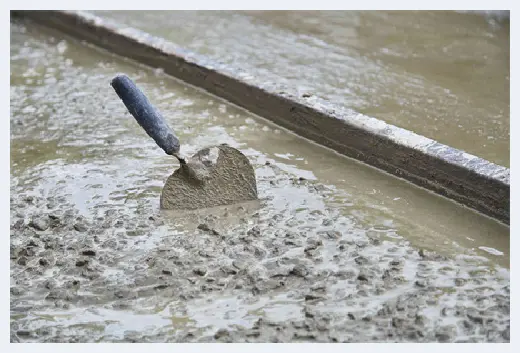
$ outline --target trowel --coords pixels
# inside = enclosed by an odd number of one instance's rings
[[[257,199],[257,189],[254,169],[245,155],[238,150],[226,144],[210,146],[203,148],[190,157],[183,156],[180,151],[180,142],[161,114],[150,102],[145,95],[127,75],[119,74],[110,83],[130,113],[147,133],[166,154],[175,157],[179,161],[180,167],[169,176],[162,190],[160,201],[161,208],[171,210],[192,210],[233,204]]]

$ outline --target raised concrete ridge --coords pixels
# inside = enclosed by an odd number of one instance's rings
[[[22,16],[108,50],[113,53],[126,57],[155,68],[162,68],[164,72],[225,99],[296,133],[347,156],[358,160],[449,198],[507,224],[510,220],[510,170],[506,168],[425,137],[313,96],[291,94],[293,89],[259,79],[241,69],[218,63],[198,54],[185,50],[162,38],[156,37],[137,29],[121,25],[86,12],[76,11],[13,11],[18,16]]]

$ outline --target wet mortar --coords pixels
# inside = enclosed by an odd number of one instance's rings
[[[239,68],[258,79],[282,84],[299,96],[317,96],[422,135],[504,166],[509,167],[510,116],[509,67],[509,17],[491,12],[484,14],[450,11],[138,11],[95,11],[95,14],[167,39],[182,47],[207,56],[213,60]]]
[[[288,133],[267,122],[154,71],[108,55],[32,25],[11,23],[11,222],[10,243],[11,271],[10,305],[12,342],[316,342],[398,342],[510,342],[509,228],[409,184],[342,157]],[[226,143],[241,150],[251,161],[256,173],[259,201],[193,212],[160,211],[159,200],[163,183],[178,165],[155,146],[125,110],[109,86],[110,79],[119,71],[129,74],[159,108],[181,140],[188,155],[210,145]]]

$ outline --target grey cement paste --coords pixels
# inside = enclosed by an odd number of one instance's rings
[[[257,199],[257,188],[254,170],[246,157],[235,148],[223,144],[221,145],[204,148],[191,157],[186,164],[182,165],[168,178],[162,191],[160,203],[162,209],[181,209],[190,210],[225,205]]]
[[[31,19],[80,39],[151,67],[158,68],[166,73],[207,91],[294,132],[299,135],[338,152],[403,179],[483,213],[509,225],[510,213],[510,172],[507,168],[378,119],[359,113],[352,109],[336,104],[312,94],[303,94],[279,81],[260,78],[234,65],[217,62],[205,56],[180,48],[173,43],[135,28],[80,11],[20,11],[14,13]]]
[[[200,90],[126,60],[93,49],[45,28],[11,22],[10,135],[10,342],[112,342],[174,343],[190,342],[510,342],[510,313],[509,228],[428,192],[318,146],[234,106],[219,101]],[[160,111],[168,112],[169,120],[193,152],[225,142],[240,147],[254,168],[259,200],[196,210],[158,210],[162,187],[174,169],[152,140],[144,138],[142,128],[131,120],[107,83],[117,71],[136,78]]]

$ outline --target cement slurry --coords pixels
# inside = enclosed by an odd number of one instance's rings
[[[510,161],[509,102],[509,17],[499,13],[476,14],[451,11],[138,11],[94,11],[98,15],[167,39],[182,47],[207,56],[216,61],[239,68],[261,80],[279,82],[298,91],[298,95],[309,95],[321,97],[382,120],[507,167]]]
[[[509,224],[509,169],[400,128],[305,93],[301,96],[291,87],[257,78],[239,68],[219,63],[193,52],[178,47],[164,39],[84,12],[52,12],[16,12],[26,17],[30,17],[67,33],[96,44],[111,51],[154,67],[164,69],[167,73],[193,84],[243,107],[303,136],[344,154],[457,201]]]
[[[389,342],[510,342],[509,228],[407,183],[311,143],[260,118],[162,74],[100,52],[39,26],[11,23],[11,140],[10,321],[12,342],[190,342],[194,341]],[[182,142],[188,156],[205,147],[225,143],[240,150],[252,163],[256,175],[259,201],[198,211],[160,211],[161,187],[177,166],[150,140],[116,98],[108,83],[116,72],[128,72],[154,101]]]

